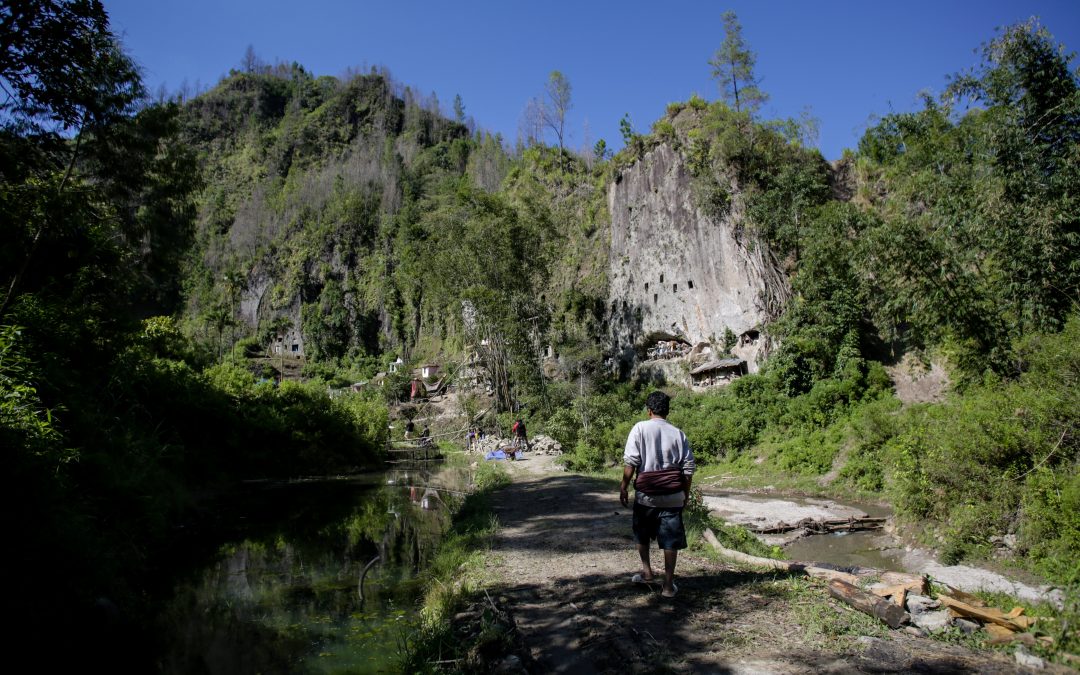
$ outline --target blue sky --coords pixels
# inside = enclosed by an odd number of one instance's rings
[[[514,141],[526,102],[541,93],[549,72],[558,68],[574,87],[566,145],[577,148],[603,137],[610,146],[620,147],[619,120],[627,112],[638,130],[646,132],[670,102],[685,100],[695,93],[711,101],[719,96],[707,62],[724,38],[720,15],[729,8],[738,14],[745,40],[758,56],[756,72],[771,99],[762,112],[765,117],[796,117],[806,108],[820,123],[819,147],[827,159],[839,158],[844,148],[853,148],[873,117],[917,108],[919,91],[941,92],[947,76],[978,64],[977,47],[995,35],[995,28],[1036,16],[1070,52],[1080,49],[1080,0],[851,2],[845,1],[614,2],[549,0],[545,2],[487,1],[444,3],[418,1],[276,0],[104,0],[115,32],[121,36],[129,54],[142,66],[148,87],[175,90],[184,81],[209,87],[239,63],[249,44],[264,61],[296,61],[316,75],[341,75],[348,67],[386,66],[395,79],[426,94],[435,93],[447,112],[458,93],[477,125]]]

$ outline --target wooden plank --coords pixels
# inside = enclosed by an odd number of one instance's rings
[[[960,601],[974,607],[985,607],[986,603],[980,598],[974,595],[962,591],[946,584],[945,586],[948,590],[948,595],[952,598]]]
[[[880,620],[891,628],[895,629],[910,619],[908,613],[898,606],[862,589],[841,580],[832,580],[829,585],[830,595],[863,612]]]
[[[976,607],[945,594],[938,594],[938,600],[956,612],[964,616],[977,619],[986,623],[993,623],[1016,632],[1022,632],[1034,624],[1035,620],[1031,617],[1019,616],[1008,618],[1000,609],[994,608]]]
[[[893,596],[903,591],[906,592],[906,587],[903,585],[896,585],[887,587],[873,588],[869,589],[872,593],[881,597],[888,597]]]
[[[928,582],[925,576],[896,572],[886,571],[881,573],[879,577],[881,582],[889,586],[898,586],[902,585],[910,592],[922,595],[926,595],[930,592]]]
[[[984,627],[989,634],[991,627],[1003,631],[999,634],[991,633],[987,641],[988,645],[999,645],[1008,644],[1014,642],[1019,642],[1027,646],[1035,647],[1037,643],[1035,636],[1030,633],[1014,633],[1002,627],[994,625],[989,625]]]
[[[872,593],[881,597],[891,597],[894,603],[903,608],[906,601],[906,595],[910,592],[920,593],[925,585],[918,582],[910,582],[881,588],[870,589]]]
[[[991,641],[996,644],[1003,644],[1011,641],[1016,634],[1012,630],[996,624],[988,624],[983,628],[990,636]]]

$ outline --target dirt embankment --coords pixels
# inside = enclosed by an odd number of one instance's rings
[[[550,455],[526,455],[525,460],[506,464],[515,481],[494,496],[500,529],[487,568],[493,582],[489,592],[511,615],[523,652],[503,663],[503,672],[625,673],[630,672],[759,673],[943,672],[956,673],[1003,673],[1026,672],[1008,655],[949,645],[874,625],[848,608],[828,600],[826,591],[783,573],[747,571],[685,551],[680,554],[676,578],[680,594],[672,600],[661,597],[659,585],[632,584],[629,577],[640,567],[630,532],[630,512],[619,505],[617,487],[609,481],[559,471]],[[662,570],[662,555],[653,555],[654,570]],[[851,625],[866,626],[865,631],[851,631]]]

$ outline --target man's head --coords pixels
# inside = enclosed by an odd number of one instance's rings
[[[661,391],[653,391],[647,398],[646,405],[647,409],[655,415],[662,417],[668,416],[670,399],[666,394]]]

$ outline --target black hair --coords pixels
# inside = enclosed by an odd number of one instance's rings
[[[659,416],[664,417],[668,416],[670,399],[668,395],[661,391],[654,391],[647,396],[646,406],[650,411]]]

